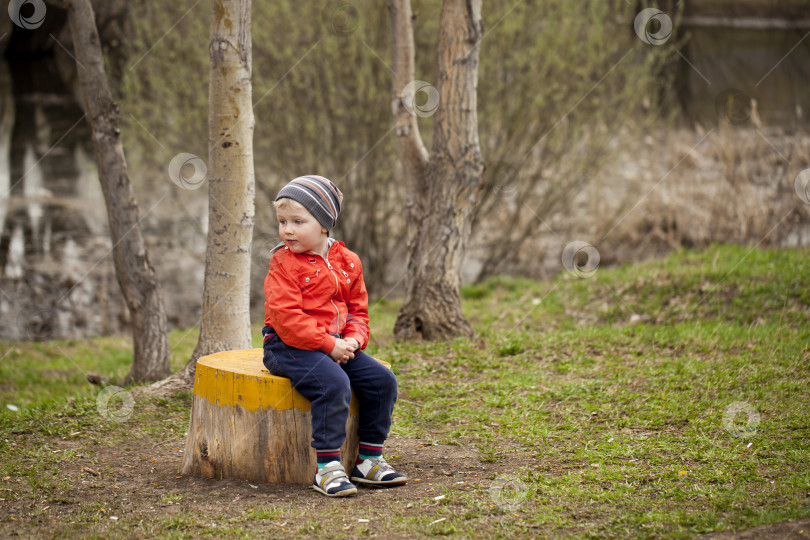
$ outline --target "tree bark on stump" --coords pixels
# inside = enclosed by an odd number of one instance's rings
[[[119,127],[119,112],[108,87],[99,37],[95,25],[95,17],[89,0],[68,0],[70,26],[76,58],[78,75],[88,120],[91,126],[100,182],[105,199],[113,245],[113,257],[116,276],[131,315],[134,347],[133,365],[125,382],[155,381],[168,376],[171,372],[165,308],[158,281],[141,234],[138,206],[129,179]]]
[[[255,482],[311,484],[317,466],[315,450],[311,446],[311,425],[310,402],[293,389],[289,379],[270,375],[262,363],[262,348],[218,353],[199,358],[195,375],[194,394],[181,474],[212,478],[235,477]],[[357,457],[358,445],[359,403],[353,395],[347,425],[347,438],[341,449],[342,464],[350,472]]]
[[[479,47],[483,32],[480,1],[445,0],[441,11],[436,88],[419,84],[414,86],[414,44],[410,0],[389,0],[393,34],[393,112],[399,154],[411,190],[407,203],[408,255],[405,301],[398,315],[394,330],[399,339],[450,339],[460,335],[472,336],[474,332],[462,313],[460,296],[461,266],[470,232],[471,214],[482,179],[483,165],[477,131],[476,93]],[[426,93],[430,104],[432,92],[437,94],[432,151],[428,155],[418,130],[417,117],[432,115],[432,110],[418,110],[416,95]]]

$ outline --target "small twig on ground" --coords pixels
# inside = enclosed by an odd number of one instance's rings
[[[86,375],[87,381],[93,384],[100,386],[105,386],[107,382],[107,378],[100,374],[91,372]]]

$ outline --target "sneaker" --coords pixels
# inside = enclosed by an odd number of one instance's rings
[[[350,481],[341,463],[337,461],[332,461],[317,471],[313,481],[313,489],[329,497],[342,497],[357,494],[357,487]]]
[[[351,480],[361,484],[381,486],[395,486],[407,483],[407,477],[403,474],[398,472],[381,457],[371,457],[356,465],[352,471]]]

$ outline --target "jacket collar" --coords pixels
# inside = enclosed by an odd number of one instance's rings
[[[278,243],[271,251],[270,255],[271,257],[279,250],[285,247],[283,242]],[[327,240],[328,244],[327,253],[331,251],[332,245],[337,241],[333,238],[329,237]],[[312,253],[310,252],[304,252],[307,253]],[[337,243],[340,244],[340,242]]]

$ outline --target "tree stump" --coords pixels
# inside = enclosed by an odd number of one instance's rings
[[[202,357],[197,362],[189,429],[184,454],[182,474],[211,478],[234,477],[256,482],[310,484],[316,469],[316,454],[311,445],[311,427],[310,402],[293,388],[289,379],[271,375],[262,364],[263,349],[254,349],[222,352]],[[357,399],[353,394],[347,424],[347,438],[340,450],[345,469],[351,471],[357,456],[359,409]]]

